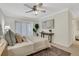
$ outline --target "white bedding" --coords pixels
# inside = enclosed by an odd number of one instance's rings
[[[8,55],[11,55],[14,56],[12,55],[17,56],[23,56],[31,54],[46,48],[50,47],[50,45],[48,39],[43,38],[39,37],[30,37],[28,40],[30,41],[26,42],[20,43],[13,45],[15,46],[8,46]]]

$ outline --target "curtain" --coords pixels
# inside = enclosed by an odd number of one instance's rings
[[[33,35],[33,24],[29,22],[16,22],[16,33],[18,33],[22,35],[26,35],[24,36],[29,35]]]

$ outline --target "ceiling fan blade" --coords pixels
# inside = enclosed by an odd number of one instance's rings
[[[36,10],[44,13],[47,11],[43,9],[41,9]]]
[[[38,3],[38,7],[42,7],[43,5],[43,3]]]
[[[27,4],[24,4],[24,6],[25,6],[32,9],[32,7]]]
[[[34,10],[30,10],[25,13],[33,12],[32,11]]]

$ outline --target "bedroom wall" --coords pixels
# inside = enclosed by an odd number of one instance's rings
[[[72,17],[71,12],[67,9],[65,10],[63,10],[63,11],[59,13],[54,16],[55,20],[55,36],[54,43],[56,43],[66,47],[69,47],[72,43],[73,38],[72,31]]]
[[[73,32],[74,30],[73,34],[74,32],[74,37],[78,35],[79,35],[79,17],[75,17],[72,22],[73,26]],[[75,42],[75,37],[74,40]]]
[[[43,18],[42,20],[44,19],[48,19],[53,18],[55,19],[55,27],[54,32],[55,34],[53,39],[51,40],[55,43],[66,47],[69,47],[72,43],[73,38],[74,38],[72,34],[73,34],[72,27],[72,16],[71,12],[67,9],[63,9],[65,10],[62,10],[51,16]],[[41,28],[41,30],[45,30],[43,29]],[[42,22],[43,21],[41,21],[41,22]],[[41,25],[41,27],[42,27],[42,26]]]
[[[75,35],[79,34],[78,31],[79,33],[79,17],[75,17],[73,21],[74,29]]]
[[[50,16],[46,16],[42,18],[38,21],[40,21],[40,31],[45,31],[49,32],[49,31],[51,28],[47,28],[47,27],[49,23],[47,24],[46,24],[45,29],[43,25],[42,25],[45,20],[46,22],[54,19],[54,16],[52,15],[48,15]],[[54,33],[54,29],[52,25],[52,33],[53,31]]]
[[[32,22],[33,24],[38,23],[40,23],[36,20],[38,19],[32,18],[22,18],[14,17],[6,16],[5,25],[9,25],[14,32],[15,32],[15,21],[28,22]]]
[[[5,20],[5,16],[2,10],[0,8],[0,26],[1,24],[0,31],[0,35],[3,35],[4,33],[4,28]]]
[[[73,43],[73,41],[75,38],[73,27],[73,23],[71,22],[75,19],[72,17],[74,17],[70,10],[68,10],[68,26],[69,30],[68,28],[69,33],[68,37],[69,35],[69,43],[68,41],[69,45],[70,47]]]

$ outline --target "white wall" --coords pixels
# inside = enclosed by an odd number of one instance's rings
[[[79,17],[75,17],[72,22],[73,26],[73,31],[74,37],[73,41],[75,41],[75,36],[79,36]]]
[[[73,28],[75,35],[78,35],[79,33],[79,17],[75,17],[77,18],[74,18],[72,22],[73,22]]]
[[[0,33],[2,32],[3,35],[4,33],[4,28],[5,20],[5,16],[2,10],[0,8],[0,25],[1,23],[2,31]]]
[[[77,34],[77,24],[75,19],[73,19],[72,22],[73,34],[73,38],[74,36],[73,41],[74,42],[75,41],[75,37]]]
[[[69,47],[72,43],[72,17],[68,9],[65,10],[59,13],[54,16],[55,20],[55,36],[54,43],[56,43],[66,47]]]
[[[69,45],[69,46],[73,44],[73,40],[75,39],[73,28],[73,23],[72,22],[74,18],[73,17],[72,12],[71,14],[70,10],[68,10],[68,26],[69,36],[68,34],[69,38],[69,43],[68,41]]]
[[[39,23],[36,19],[30,18],[22,18],[14,17],[6,16],[5,25],[9,25],[14,32],[15,32],[15,21],[28,22],[32,22],[34,24],[35,23]]]
[[[55,33],[54,38],[52,41],[57,44],[62,45],[62,46],[69,47],[72,44],[73,35],[72,35],[72,15],[71,12],[68,9],[65,9],[61,11],[56,13],[56,14],[48,17],[48,16],[42,19],[42,20],[44,19],[45,20],[45,19],[54,19],[55,20],[55,28],[53,32]],[[44,29],[41,28],[41,30],[44,30]],[[42,21],[41,21],[42,22]],[[42,27],[42,26],[41,26]],[[45,30],[46,30],[46,29]]]

